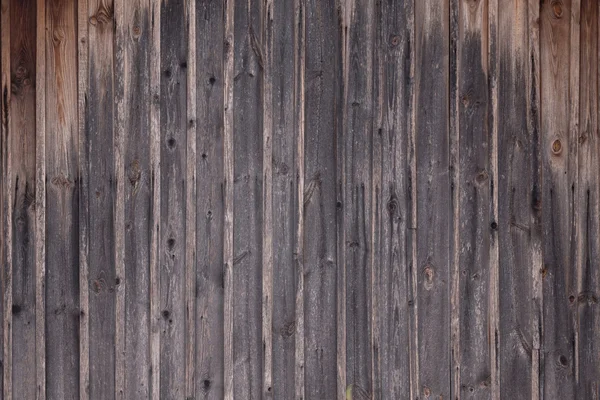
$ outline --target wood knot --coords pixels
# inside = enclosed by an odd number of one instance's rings
[[[130,182],[131,185],[135,187],[139,181],[141,177],[141,170],[140,165],[138,160],[136,158],[130,165],[128,173],[128,178]]]
[[[72,181],[63,175],[62,174],[54,177],[50,180],[53,185],[63,189],[67,189],[71,187],[73,185]]]
[[[476,183],[480,185],[487,181],[488,177],[488,175],[487,171],[483,170],[478,173],[475,179]]]
[[[285,338],[294,335],[296,329],[296,325],[295,321],[291,321],[283,326],[280,330],[280,335]]]
[[[59,27],[53,30],[52,37],[53,43],[55,47],[59,46],[63,41],[65,37],[65,33],[63,28]]]
[[[563,9],[563,5],[561,0],[553,0],[551,4],[553,14],[554,18],[558,19],[562,18],[564,13]]]
[[[564,354],[563,356],[562,354],[557,357],[557,361],[556,363],[558,367],[565,368],[568,366],[568,359]]]
[[[433,267],[429,264],[428,263],[423,270],[424,282],[424,287],[426,290],[430,290],[433,288],[433,284],[434,276],[435,275]]]
[[[557,139],[553,141],[552,146],[552,152],[553,154],[558,156],[559,155],[562,153],[562,144],[560,140],[558,139]]]
[[[395,47],[399,45],[400,43],[400,37],[397,35],[391,35],[389,40],[391,47]]]
[[[133,36],[134,39],[136,40],[140,38],[141,36],[141,30],[140,26],[136,26],[138,25],[134,26],[132,30]]]
[[[90,24],[94,26],[100,25],[101,26],[106,24],[112,20],[113,16],[113,9],[112,5],[108,5],[102,2],[99,7],[95,14],[90,17],[89,20]]]
[[[423,388],[423,395],[428,398],[431,394],[431,392],[430,388],[429,388],[425,386]]]
[[[395,214],[398,208],[398,202],[396,194],[392,194],[387,204],[387,209],[389,214],[392,216]]]

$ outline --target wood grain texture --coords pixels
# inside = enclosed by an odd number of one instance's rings
[[[412,57],[411,26],[409,21],[415,16],[412,2],[387,2],[382,2],[377,17],[378,24],[377,45],[376,89],[377,109],[373,136],[377,139],[373,160],[374,176],[380,175],[378,187],[373,189],[375,196],[373,203],[378,231],[376,238],[377,247],[373,249],[378,258],[377,276],[374,282],[376,299],[373,306],[377,314],[374,335],[376,357],[374,361],[374,398],[403,398],[410,387],[410,346],[411,329],[409,325],[411,277],[409,273],[412,253],[408,243],[411,232],[412,210],[410,206],[409,143],[411,131],[411,116],[413,84],[411,67]]]
[[[46,97],[53,100],[46,102],[46,212],[47,216],[45,230],[46,244],[46,306],[45,310],[46,328],[46,363],[49,367],[46,374],[46,396],[51,399],[58,398],[75,398],[79,396],[79,285],[79,173],[81,167],[78,158],[79,152],[77,62],[77,7],[72,1],[54,1],[46,4]]]
[[[304,214],[304,336],[305,398],[321,398],[336,399],[337,388],[336,336],[337,332],[336,316],[336,277],[338,269],[336,241],[336,215],[337,211],[336,182],[336,138],[340,137],[340,127],[338,123],[341,108],[340,99],[341,76],[339,72],[341,67],[336,4],[314,0],[308,0],[304,2],[305,34],[305,68],[303,73],[305,81],[304,166],[303,210]]]
[[[197,175],[196,218],[196,283],[196,398],[205,399],[224,399],[224,278],[223,271],[225,193],[224,170],[224,104],[223,99],[224,91],[224,45],[223,41],[224,29],[223,20],[224,2],[203,1],[197,4],[196,15],[196,53],[197,57],[196,90],[197,122],[195,126],[197,153],[196,161]]]
[[[571,109],[570,76],[577,71],[577,64],[571,65],[570,47],[572,43],[570,36],[579,24],[570,17],[579,5],[578,1],[567,1],[560,3],[543,2],[540,11],[540,19],[541,111],[541,142],[543,170],[542,195],[543,200],[542,213],[542,235],[553,240],[545,240],[543,251],[544,310],[543,319],[544,323],[543,360],[545,374],[543,391],[546,397],[559,398],[574,398],[575,370],[573,308],[567,299],[576,288],[576,269],[572,261],[575,255],[574,239],[575,233],[572,228],[577,158],[577,132],[571,129],[570,115]]]
[[[185,396],[185,286],[186,269],[185,265],[186,245],[185,224],[187,191],[190,185],[186,180],[187,148],[187,34],[185,14],[185,2],[181,0],[160,1],[161,16],[160,31],[160,156],[161,163],[160,176],[161,201],[160,206],[160,240],[159,244],[160,292],[160,398],[179,398]]]
[[[116,216],[116,225],[122,230],[118,233],[121,237],[121,249],[116,253],[117,260],[121,259],[118,273],[117,320],[121,327],[118,336],[122,341],[117,352],[117,377],[123,379],[115,389],[117,395],[129,399],[147,399],[150,391],[150,318],[149,290],[150,286],[150,243],[151,221],[148,217],[152,211],[151,189],[152,185],[149,124],[150,89],[149,80],[149,57],[151,32],[149,2],[144,0],[129,2],[115,1],[116,44],[115,55],[115,91],[117,119],[116,133],[120,138],[120,166],[117,179],[121,181],[120,189],[121,217]]]
[[[490,237],[487,233],[492,229],[490,218],[491,189],[489,167],[489,154],[490,138],[489,125],[480,122],[488,119],[488,41],[486,20],[487,0],[476,2],[460,2],[458,20],[457,76],[458,82],[455,99],[457,106],[457,151],[455,168],[457,198],[454,233],[458,240],[456,248],[458,265],[453,272],[458,279],[458,302],[459,348],[455,356],[459,358],[460,375],[453,388],[455,395],[464,398],[482,399],[491,398],[490,381],[489,315],[490,259]]]
[[[35,398],[36,386],[36,321],[36,255],[37,223],[35,201],[36,195],[36,121],[33,117],[36,113],[35,82],[36,72],[36,5],[34,1],[22,2],[13,1],[10,5],[11,26],[10,59],[11,76],[10,131],[14,133],[10,145],[11,159],[13,212],[11,218],[12,234],[12,296],[11,300],[12,324],[12,398]]]
[[[599,9],[597,1],[581,0],[580,68],[578,154],[578,181],[576,195],[577,212],[575,221],[576,237],[576,255],[575,259],[577,282],[574,302],[577,312],[577,322],[575,377],[577,383],[575,396],[581,398],[591,398],[598,397],[600,387],[598,358],[592,355],[598,351],[600,340],[599,326],[600,318],[596,305],[596,298],[600,277],[598,271],[598,256],[600,248],[599,225],[599,180],[597,172],[599,167],[598,142],[599,79],[598,62]]]
[[[418,392],[420,396],[450,397],[450,374],[448,370],[440,371],[437,365],[450,365],[450,338],[446,335],[436,336],[437,331],[448,332],[450,327],[450,281],[449,266],[450,220],[449,139],[449,91],[448,82],[449,60],[449,2],[424,1],[415,6],[415,26],[416,64],[421,67],[416,70],[416,109],[416,200],[417,204],[416,249],[416,263],[417,285],[416,302],[418,309],[418,372],[419,377]]]

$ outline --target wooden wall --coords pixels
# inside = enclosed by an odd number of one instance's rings
[[[1,224],[0,387],[1,399],[153,399],[596,399],[600,394],[600,62],[599,4],[591,0],[0,0],[1,59],[0,218]]]

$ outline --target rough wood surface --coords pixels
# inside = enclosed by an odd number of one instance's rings
[[[599,119],[600,8],[595,0],[331,0],[1,0],[0,191],[0,319],[1,399],[297,399],[595,399],[600,392],[600,319],[597,307],[600,250]]]

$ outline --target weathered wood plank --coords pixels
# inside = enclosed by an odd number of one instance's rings
[[[377,58],[377,115],[375,126],[379,156],[374,156],[374,175],[381,175],[373,205],[378,226],[377,245],[373,250],[379,260],[376,266],[377,278],[374,284],[374,292],[377,296],[373,312],[377,315],[374,339],[377,343],[375,369],[374,398],[403,398],[410,392],[410,345],[410,282],[409,265],[411,261],[411,251],[408,245],[412,210],[410,206],[409,143],[412,122],[410,115],[412,105],[413,89],[411,78],[412,47],[411,36],[414,8],[411,1],[383,1],[377,16],[378,35]]]
[[[263,1],[253,0],[236,0],[235,5],[236,10],[235,19],[233,118],[234,188],[233,215],[234,244],[233,287],[235,295],[233,303],[234,318],[233,343],[234,371],[233,381],[235,398],[254,399],[260,398],[262,393],[262,371],[263,347],[261,337],[261,317],[262,313],[261,300],[262,247],[263,139],[261,97],[264,57],[262,31]]]
[[[319,398],[336,399],[337,388],[336,337],[336,295],[336,274],[338,269],[336,243],[336,140],[340,135],[340,127],[337,123],[340,115],[340,57],[337,12],[334,2],[325,2],[317,0],[306,0],[305,5],[305,67],[303,72],[305,81],[305,121],[304,172],[305,182],[303,191],[304,233],[304,327],[305,399]]]
[[[598,289],[600,282],[598,259],[600,255],[600,198],[600,188],[598,172],[600,165],[598,133],[599,125],[598,117],[599,107],[598,71],[599,7],[597,1],[581,0],[581,9],[579,112],[578,185],[576,196],[577,211],[575,220],[576,242],[577,291],[572,295],[577,311],[576,363],[575,372],[577,384],[576,391],[576,398],[597,398],[600,390],[600,362],[596,356],[600,343],[600,315],[597,303]]]
[[[36,113],[35,85],[36,69],[36,3],[32,0],[24,2],[13,0],[10,5],[10,58],[11,78],[10,131],[13,137],[10,143],[12,183],[13,209],[11,225],[12,245],[12,296],[11,300],[12,318],[12,395],[15,399],[28,398],[35,398],[36,382],[36,359],[35,348],[36,312],[35,303],[36,273],[35,252],[37,227],[35,211],[36,171],[36,119],[31,117]]]
[[[189,185],[186,181],[187,133],[187,31],[185,27],[185,2],[181,0],[160,1],[161,10],[160,41],[161,48],[160,117],[161,136],[160,153],[161,162],[160,175],[161,182],[160,227],[160,308],[162,316],[160,326],[161,333],[160,344],[160,398],[178,398],[184,396],[185,386],[185,257],[186,242],[185,229],[186,205],[186,195]]]
[[[89,172],[88,192],[89,208],[89,281],[90,377],[90,399],[114,399],[117,381],[116,372],[116,347],[118,340],[115,336],[117,332],[116,311],[116,291],[122,278],[116,275],[116,252],[121,243],[117,244],[116,227],[117,185],[119,185],[115,162],[119,156],[120,140],[115,134],[115,120],[117,116],[114,107],[114,18],[114,1],[90,0],[88,12],[89,24],[89,93],[87,109],[87,156]]]
[[[211,399],[215,400],[224,398],[224,330],[223,297],[224,293],[223,258],[224,212],[225,208],[224,185],[224,174],[223,99],[224,77],[223,72],[224,2],[204,1],[197,4],[196,19],[197,77],[196,81],[197,109],[197,123],[195,127],[197,144],[197,193],[202,194],[196,197],[196,232],[197,264],[196,279],[197,283],[196,306],[196,398]]]
[[[12,240],[12,208],[13,204],[12,193],[12,158],[10,109],[11,95],[11,77],[10,36],[11,32],[10,13],[10,0],[2,0],[0,11],[0,24],[2,43],[0,61],[2,72],[1,82],[2,92],[1,103],[2,133],[2,216],[3,250],[0,271],[2,275],[2,281],[0,297],[2,302],[2,314],[3,318],[2,325],[2,391],[4,399],[12,399],[12,352],[11,343],[12,337],[11,333],[12,313],[12,266],[13,255]]]
[[[450,397],[450,369],[440,369],[439,365],[450,365],[450,339],[446,333],[450,328],[449,246],[450,238],[450,224],[449,137],[448,115],[449,105],[448,81],[449,59],[449,2],[425,1],[416,3],[415,12],[416,78],[416,191],[417,212],[416,251],[417,286],[416,301],[418,308],[418,389],[421,396]]]
[[[77,11],[77,28],[78,48],[77,52],[78,84],[77,90],[78,106],[78,135],[79,145],[78,149],[79,177],[78,188],[80,197],[78,210],[79,234],[79,298],[80,306],[79,329],[79,396],[81,400],[88,400],[90,383],[89,366],[89,335],[90,331],[89,326],[89,226],[89,179],[87,134],[87,104],[89,85],[89,45],[88,0],[79,0]]]
[[[45,314],[46,294],[45,290],[46,284],[46,240],[45,236],[46,222],[46,107],[46,24],[46,5],[44,0],[36,0],[36,15],[35,22],[36,28],[35,61],[36,65],[35,72],[35,147],[35,178],[36,182],[35,199],[35,314],[35,365],[36,385],[34,399],[39,400],[46,400],[46,345]]]
[[[355,398],[370,397],[372,388],[372,328],[371,324],[372,286],[372,258],[373,254],[371,225],[372,189],[373,79],[373,54],[375,41],[373,28],[375,7],[373,2],[360,1],[355,4],[349,2],[345,4],[342,28],[344,33],[342,39],[343,53],[342,66],[344,78],[344,122],[342,136],[344,170],[339,173],[345,174],[342,186],[343,204],[343,226],[342,247],[345,254],[345,306],[346,386],[345,391]]]
[[[573,7],[579,7],[578,2],[564,1],[559,3],[543,2],[540,12],[540,26],[541,108],[542,190],[542,229],[544,240],[543,254],[544,326],[543,354],[544,394],[546,398],[574,398],[575,368],[573,310],[567,299],[575,288],[576,267],[573,261],[574,254],[572,225],[573,221],[574,193],[573,189],[576,182],[577,133],[570,130],[570,82],[571,68],[577,68],[570,64],[571,28]]]
[[[224,0],[224,27],[223,100],[223,162],[224,186],[223,191],[224,195],[223,244],[223,277],[224,299],[224,400],[234,400],[234,296],[234,279],[233,275],[234,259],[234,196],[235,192],[234,185],[234,112],[235,50],[235,11],[235,0]]]
[[[530,101],[540,95],[535,86],[540,82],[534,81],[538,61],[529,45],[529,5],[523,2],[513,2],[499,9],[499,46],[498,105],[499,114],[498,129],[498,215],[500,307],[499,335],[493,339],[499,343],[501,398],[508,396],[517,399],[527,399],[534,398],[532,387],[534,343],[535,332],[533,332],[534,309],[532,299],[534,295],[533,273],[540,274],[541,264],[535,265],[537,261],[534,246],[539,239],[539,214],[541,210],[541,196],[537,174],[539,130],[531,121],[533,112]]]
[[[460,368],[458,380],[453,387],[455,396],[462,398],[491,399],[490,380],[489,314],[490,258],[490,223],[491,183],[489,171],[489,153],[490,137],[489,126],[481,122],[488,119],[488,71],[487,0],[475,2],[459,2],[458,28],[458,84],[454,99],[458,113],[456,142],[458,151],[456,168],[457,186],[452,190],[457,192],[456,221],[454,234],[457,238],[458,265],[454,272],[459,281],[459,296],[457,305],[460,327],[458,356]]]
[[[297,216],[296,159],[296,79],[296,56],[298,52],[296,45],[297,22],[295,18],[295,0],[285,0],[271,3],[272,10],[264,10],[266,14],[272,11],[271,20],[265,19],[265,59],[264,82],[270,85],[271,99],[265,99],[264,108],[264,133],[273,137],[264,137],[265,144],[272,148],[272,154],[264,153],[263,164],[265,170],[273,166],[270,177],[265,174],[264,191],[271,190],[268,180],[272,180],[272,217],[272,229],[270,233],[272,243],[271,248],[263,248],[263,257],[272,252],[272,294],[273,298],[272,325],[273,336],[272,340],[273,398],[295,398],[295,342],[299,333],[298,318],[302,317],[296,314],[297,256],[295,249]],[[263,219],[266,219],[271,210],[265,206]]]
[[[79,240],[78,236],[79,222],[79,153],[78,142],[77,45],[76,4],[70,0],[47,2],[46,17],[46,98],[53,101],[46,101],[46,204],[47,216],[45,232],[46,240],[46,341],[46,364],[52,367],[47,370],[46,394],[48,398],[77,398],[79,394],[79,346],[78,341],[79,319]]]
[[[122,202],[122,215],[116,217],[117,236],[122,236],[122,247],[117,253],[117,260],[121,259],[122,264],[118,267],[117,323],[122,325],[119,337],[123,341],[117,354],[117,380],[121,373],[122,383],[116,387],[117,397],[122,396],[128,399],[148,399],[150,387],[149,377],[150,363],[149,338],[150,334],[149,303],[149,270],[151,221],[148,217],[151,213],[151,173],[149,121],[149,107],[151,102],[149,89],[150,11],[148,0],[115,1],[116,44],[115,55],[115,91],[117,119],[116,135],[121,143],[121,166],[117,176],[122,186],[118,186],[118,202]]]

